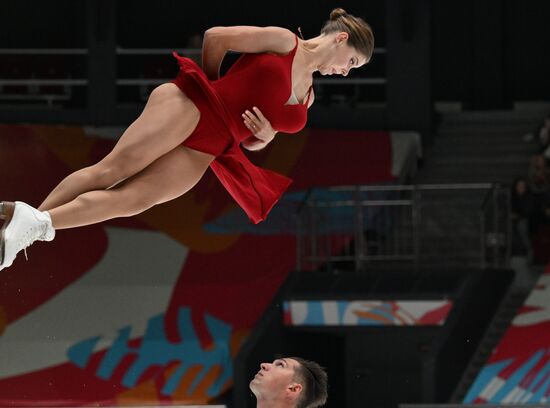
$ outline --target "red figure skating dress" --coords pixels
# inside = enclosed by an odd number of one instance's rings
[[[179,75],[173,81],[194,103],[201,112],[201,118],[194,131],[183,143],[187,147],[217,156],[210,167],[226,189],[246,213],[253,224],[262,221],[290,184],[290,179],[272,171],[260,168],[250,162],[240,147],[241,142],[251,136],[251,132],[245,126],[241,115],[256,105],[277,132],[294,133],[304,128],[307,118],[307,108],[310,92],[304,104],[286,105],[292,93],[291,70],[298,43],[296,36],[296,45],[290,53],[284,56],[264,53],[254,54],[243,54],[221,79],[210,81],[202,70],[193,60],[174,54],[180,67]]]

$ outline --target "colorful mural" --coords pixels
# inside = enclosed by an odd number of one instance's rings
[[[211,172],[188,194],[137,216],[71,230],[60,230],[52,243],[37,243],[27,250],[29,261],[20,255],[12,267],[0,272],[0,405],[18,406],[39,405],[106,405],[215,403],[232,385],[232,360],[277,290],[295,264],[295,238],[291,218],[296,205],[309,187],[361,183],[386,183],[393,182],[391,137],[385,132],[334,131],[308,129],[296,135],[280,135],[270,147],[249,156],[255,163],[290,176],[294,182],[269,219],[256,227],[241,222],[246,217],[219,184]],[[114,140],[103,137],[103,130],[84,127],[3,125],[0,129],[0,188],[3,200],[21,200],[37,206],[57,183],[71,172],[100,160],[114,146]]]
[[[410,300],[394,301],[361,300],[351,301],[307,301],[292,300],[283,302],[284,325],[295,326],[398,326],[443,325],[452,307],[452,302],[447,300],[433,301]]]
[[[539,280],[522,307],[475,381],[464,400],[465,403],[488,403],[492,404],[519,403],[548,403],[550,398],[550,264]]]

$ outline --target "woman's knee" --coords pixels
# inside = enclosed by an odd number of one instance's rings
[[[132,158],[125,158],[119,157],[119,160],[113,160],[105,159],[98,163],[88,168],[90,176],[94,178],[102,188],[108,188],[122,181],[135,174],[136,170],[135,171],[136,163]]]
[[[80,180],[80,182],[87,186],[89,191],[103,189],[105,189],[116,183],[116,177],[110,169],[100,163],[83,168],[73,173],[69,177]]]
[[[102,208],[113,217],[130,217],[142,213],[154,205],[147,199],[137,194],[131,194],[121,189],[113,189],[109,190],[93,191],[81,195],[76,198],[79,205],[83,208],[87,208],[91,209],[97,207]]]

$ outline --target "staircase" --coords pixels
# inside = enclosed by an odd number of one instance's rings
[[[422,191],[420,217],[421,233],[420,261],[422,265],[433,266],[480,266],[481,236],[480,210],[491,183],[511,184],[514,178],[521,175],[526,175],[530,158],[536,149],[534,142],[525,142],[523,136],[532,131],[545,115],[538,110],[517,110],[515,111],[473,112],[448,113],[443,115],[434,144],[426,149],[424,165],[412,182],[418,185],[449,184],[463,184],[465,189],[455,190],[454,189]],[[481,187],[486,184],[485,188],[468,188],[465,184],[477,184]]]
[[[513,110],[509,111],[448,113],[443,115],[433,145],[426,149],[426,161],[424,167],[413,180],[417,184],[450,183],[511,183],[516,176],[526,174],[530,157],[536,150],[535,143],[523,141],[523,136],[532,131],[543,120],[545,112],[538,110]]]

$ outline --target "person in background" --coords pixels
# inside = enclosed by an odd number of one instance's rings
[[[517,243],[520,248],[518,248],[521,255],[526,255],[528,260],[531,261],[533,256],[532,242],[531,239],[536,230],[536,207],[534,197],[528,187],[526,179],[522,177],[517,177],[512,184],[511,199],[511,217],[513,226],[514,236],[518,238]]]
[[[545,119],[542,125],[538,127],[536,132],[537,140],[539,147],[539,152],[543,154],[547,160],[550,160],[550,112]]]

